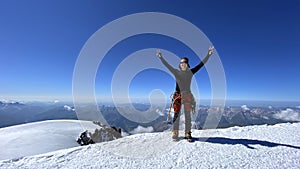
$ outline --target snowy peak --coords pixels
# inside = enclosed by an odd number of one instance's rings
[[[14,104],[18,105],[19,104],[24,104],[23,101],[7,100],[1,100],[0,102],[0,106],[2,102],[2,104],[12,104],[10,105]]]
[[[12,102],[6,101],[0,101],[0,106],[22,106],[26,104],[16,101],[10,101]]]

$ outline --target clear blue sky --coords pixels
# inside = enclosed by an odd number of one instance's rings
[[[202,30],[214,45],[220,57],[226,74],[227,94],[227,99],[293,101],[300,101],[300,56],[300,11],[300,1],[294,0],[275,1],[271,0],[256,1],[250,0],[243,1],[235,0],[217,1],[219,0],[193,1],[144,1],[140,0],[132,1],[76,1],[4,0],[0,0],[0,99],[36,100],[41,99],[47,100],[72,98],[72,79],[74,67],[81,48],[93,33],[106,24],[125,15],[141,12],[162,12],[172,14],[187,20]],[[146,48],[161,48],[172,52],[179,56],[191,56],[191,66],[199,62],[186,46],[173,39],[155,35],[140,35],[125,40],[115,46],[107,55],[100,66],[96,81],[96,89],[97,97],[105,97],[110,95],[110,82],[114,70],[124,57],[136,51]],[[147,97],[149,91],[155,88],[160,88],[168,94],[174,90],[174,80],[166,73],[155,70],[139,73],[132,82],[130,89],[131,95],[137,97]],[[210,83],[206,72],[203,68],[195,77],[200,89],[200,93],[203,98],[210,98]]]

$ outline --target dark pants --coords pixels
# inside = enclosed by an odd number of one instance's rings
[[[185,124],[185,130],[186,132],[190,132],[191,130],[191,112],[194,101],[194,97],[193,97],[192,93],[188,92],[189,93],[181,93],[183,94],[175,93],[173,96],[173,102],[174,100],[173,106],[174,110],[173,125],[173,131],[175,130],[179,130],[179,126],[181,107],[183,103],[184,106]]]

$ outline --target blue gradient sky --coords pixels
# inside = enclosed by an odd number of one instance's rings
[[[299,79],[300,71],[300,21],[300,2],[296,0],[276,1],[267,0],[261,1],[240,1],[236,0],[218,1],[146,1],[65,1],[1,0],[0,6],[0,99],[13,100],[39,100],[72,99],[72,80],[74,65],[81,49],[90,36],[100,28],[111,21],[123,16],[139,12],[162,12],[172,14],[187,20],[202,30],[214,45],[222,61],[226,76],[228,99],[287,101],[300,101]],[[146,48],[159,48],[169,50],[177,55],[190,57],[191,67],[200,62],[187,46],[173,39],[158,35],[142,35],[129,38],[116,45],[105,57],[99,68],[96,80],[96,90],[97,97],[110,97],[110,82],[115,68],[126,56],[138,50]],[[148,97],[149,92],[154,89],[159,88],[167,94],[171,94],[174,89],[174,80],[167,73],[155,70],[148,70],[137,75],[130,87],[130,94],[134,97]],[[210,84],[207,72],[203,69],[195,75],[202,98],[210,98]]]

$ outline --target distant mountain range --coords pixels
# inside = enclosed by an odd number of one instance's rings
[[[57,119],[77,119],[76,113],[73,111],[68,109],[62,104],[52,103],[54,104],[44,103],[27,103],[29,104],[16,102],[10,103],[0,102],[0,127],[5,127],[20,124],[39,121]]]
[[[247,105],[240,106],[236,106],[226,107],[224,111],[221,115],[217,113],[213,114],[214,108],[207,106],[200,106],[194,119],[193,128],[200,129],[204,127],[204,123],[206,128],[212,128],[216,127],[221,128],[225,128],[233,126],[243,126],[265,124],[274,124],[286,122],[296,122],[300,121],[300,107],[270,107],[272,106],[264,107],[247,107]],[[0,102],[0,127],[5,127],[14,125],[46,120],[67,119],[72,119],[77,120],[75,108],[64,103],[49,103],[35,102],[31,103],[9,102]],[[147,127],[152,126],[154,132],[164,131],[171,127],[171,124],[167,124],[167,113],[166,111],[154,121],[147,123],[138,123],[127,119],[119,113],[116,107],[109,105],[100,105],[99,109],[106,120],[111,126],[121,127],[124,132],[129,132],[137,128],[138,126]],[[142,111],[147,109],[151,106],[148,104],[135,103],[133,104],[135,108]],[[213,126],[217,123],[217,126]]]
[[[300,109],[296,107],[295,108],[279,107],[281,108],[265,107],[251,107],[249,108],[245,105],[244,105],[240,107],[226,107],[220,119],[218,126],[218,128],[225,128],[235,126],[261,125],[262,124],[270,124],[270,125],[279,123],[288,122],[300,122]],[[210,108],[208,107],[203,107],[198,110],[198,115],[195,121],[196,123],[196,128],[202,128],[204,124],[208,117]],[[218,120],[218,117],[210,117],[213,119]],[[206,128],[209,128],[210,124],[207,124]],[[295,118],[286,118],[291,116]]]

